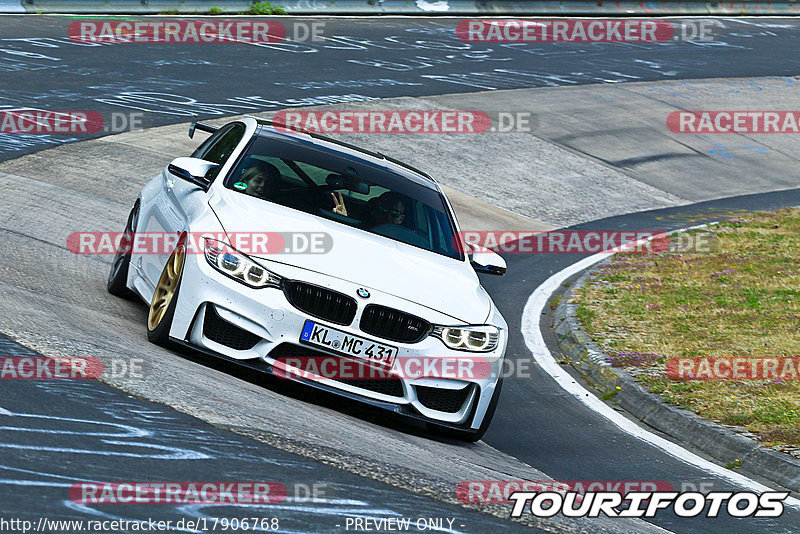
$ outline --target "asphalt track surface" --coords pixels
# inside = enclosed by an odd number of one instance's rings
[[[454,519],[450,531],[477,532],[503,527],[506,522],[484,514],[449,505],[274,448],[229,431],[222,430],[168,408],[89,381],[16,381],[4,382],[0,418],[2,433],[0,468],[0,518],[25,520],[37,524],[41,518],[56,520],[94,520],[171,521],[176,525],[181,519],[210,521],[239,519],[245,517],[278,518],[281,532],[341,532],[347,518],[415,517]],[[261,506],[158,503],[130,505],[81,503],[68,499],[69,488],[84,481],[158,481],[268,481],[283,484],[287,498]],[[37,357],[36,353],[1,336],[0,347],[4,356]],[[69,532],[73,530],[52,528],[52,532]]]
[[[527,87],[648,80],[795,74],[800,60],[791,52],[796,34],[794,21],[773,21],[773,28],[730,20],[716,44],[676,43],[606,47],[567,48],[556,45],[464,47],[444,34],[455,24],[444,19],[425,21],[411,19],[326,21],[326,28],[335,39],[311,45],[315,52],[239,45],[233,62],[229,45],[174,45],[166,58],[162,47],[147,45],[80,47],[65,39],[69,17],[2,17],[1,108],[92,109],[107,115],[116,111],[144,111],[146,126],[186,121],[190,115],[221,116],[337,101]],[[0,482],[24,490],[3,491],[2,513],[39,519],[53,509],[53,502],[63,498],[63,485],[81,477],[147,478],[144,473],[156,473],[160,479],[186,479],[191,470],[170,454],[205,454],[213,457],[203,462],[205,480],[267,470],[271,479],[297,483],[299,472],[315,471],[299,479],[331,481],[329,506],[293,504],[280,514],[297,530],[330,531],[334,518],[346,513],[458,516],[468,533],[500,528],[496,520],[336,470],[272,449],[267,457],[247,439],[112,389],[89,384],[3,384],[2,408],[15,414],[34,413],[63,418],[35,432],[14,430],[4,421],[3,440],[9,450],[28,452],[4,455]],[[558,480],[664,480],[676,486],[712,481],[718,489],[726,488],[713,477],[624,434],[564,394],[550,378],[534,372],[532,378],[507,380],[496,417],[484,441],[538,468]],[[797,190],[718,200],[704,204],[633,214],[581,225],[586,229],[671,229],[722,217],[734,210],[766,209],[800,204],[800,194]],[[483,281],[512,328],[518,328],[526,298],[546,277],[581,258],[576,255],[509,255],[509,275],[501,279],[485,277]],[[675,532],[798,532],[798,512],[789,510],[779,520],[686,520],[659,514],[653,522]],[[107,436],[74,437],[78,421],[65,421],[63,417],[137,426],[153,432],[154,442],[139,446]],[[8,159],[80,138],[0,136],[0,159]],[[531,359],[520,335],[514,335],[507,356],[518,361]],[[77,517],[116,512],[85,510],[65,501],[62,505]],[[3,353],[26,350],[4,340]],[[137,519],[151,510],[142,508],[135,511]],[[22,479],[31,483],[11,485],[8,481]],[[75,449],[94,450],[84,455]]]
[[[595,43],[588,46],[574,43],[466,43],[454,38],[454,28],[460,19],[381,18],[377,19],[282,19],[291,38],[297,24],[323,23],[321,41],[244,44],[105,44],[89,45],[69,40],[68,26],[83,18],[47,16],[28,17],[9,15],[0,19],[0,110],[22,107],[65,111],[94,110],[108,120],[113,112],[144,112],[143,127],[187,121],[194,114],[202,118],[268,111],[289,107],[388,97],[432,95],[485,90],[657,80],[792,75],[797,73],[800,60],[793,52],[798,34],[798,22],[784,19],[721,19],[713,28],[710,41],[673,41],[661,43]],[[0,159],[10,158],[85,136],[0,134]]]

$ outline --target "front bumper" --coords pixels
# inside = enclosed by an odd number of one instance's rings
[[[357,299],[358,308],[354,320],[348,325],[335,324],[313,317],[294,307],[281,290],[272,288],[252,289],[221,274],[209,266],[203,255],[188,255],[186,262],[170,336],[176,340],[207,352],[234,360],[258,360],[261,367],[278,376],[294,380],[410,417],[460,429],[478,429],[482,422],[501,372],[507,341],[507,326],[496,310],[488,322],[501,328],[497,349],[487,353],[469,353],[449,349],[439,339],[429,336],[416,343],[399,343],[369,335],[359,329],[361,315],[367,303],[386,306],[419,316],[434,324],[458,325],[457,321],[448,316],[370,288],[370,300]],[[342,358],[340,354],[301,344],[300,338],[306,319],[363,338],[399,348],[395,365],[410,358],[431,359],[459,359],[479,357],[486,362],[475,376],[460,372],[457,378],[419,378],[404,376],[398,367],[377,380],[393,381],[391,385],[370,380],[352,380],[322,377],[309,379],[307,374],[293,374],[297,369],[284,363],[279,355],[290,354]],[[355,297],[359,285],[282,264],[279,269],[271,269],[284,278],[306,282]]]

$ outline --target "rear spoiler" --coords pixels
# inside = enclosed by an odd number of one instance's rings
[[[210,133],[215,133],[220,128],[215,127],[205,124],[197,122],[196,116],[191,123],[189,129],[189,137],[193,138],[196,129],[198,130]]]

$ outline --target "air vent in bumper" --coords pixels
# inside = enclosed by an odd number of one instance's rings
[[[222,319],[211,304],[206,304],[206,308],[203,325],[203,335],[207,338],[215,342],[235,350],[251,350],[261,339],[260,337],[236,326]]]
[[[419,402],[424,406],[429,409],[446,413],[456,413],[460,411],[468,397],[474,385],[469,385],[459,390],[437,388],[422,386],[415,386],[415,388]]]

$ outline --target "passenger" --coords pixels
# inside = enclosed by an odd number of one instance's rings
[[[392,224],[401,225],[405,218],[405,204],[401,195],[388,191],[370,201],[371,208],[370,213],[370,227],[374,227],[385,224]],[[347,210],[345,206],[343,194],[339,193],[330,193],[334,204],[333,212],[347,217]]]
[[[275,166],[267,162],[258,162],[244,171],[239,180],[234,186],[237,189],[248,195],[264,199],[267,199],[279,182],[281,175],[279,169]]]
[[[335,213],[344,216],[349,216],[345,205],[343,196],[341,192],[338,193],[338,199],[336,193],[332,192],[331,196],[334,203],[334,208],[331,210]]]

